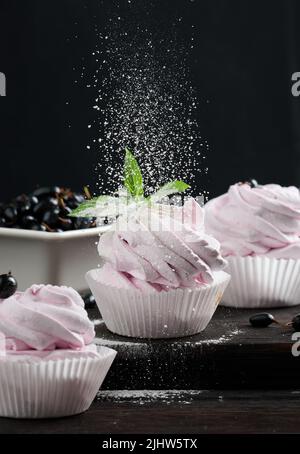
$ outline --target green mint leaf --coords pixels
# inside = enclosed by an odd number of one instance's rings
[[[110,196],[102,195],[104,196],[101,196],[86,200],[83,202],[75,209],[68,215],[71,217],[93,217],[97,215],[96,213],[100,211],[101,206],[105,207],[113,200],[111,199],[115,200],[115,198]]]
[[[124,169],[124,185],[128,191],[131,196],[136,197],[141,197],[144,195],[143,184],[143,179],[141,171],[137,161],[131,151],[127,148],[125,148],[125,152],[126,152],[125,156]]]
[[[150,196],[151,201],[159,200],[167,196],[174,194],[183,192],[188,189],[190,188],[190,186],[184,182],[180,180],[177,180],[167,183],[157,190],[154,194]]]

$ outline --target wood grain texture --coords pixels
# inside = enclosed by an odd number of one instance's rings
[[[86,413],[72,417],[49,420],[18,420],[0,419],[0,434],[101,434],[170,434],[174,433],[185,434],[219,434],[288,433],[300,433],[300,391],[203,391],[196,395],[182,394],[180,399],[172,398],[166,399],[155,396],[154,401],[135,397],[128,397],[122,400],[111,395],[100,396]]]
[[[96,309],[89,314],[96,320],[97,343],[113,348],[119,352],[117,356],[103,386],[107,389],[207,389],[215,388],[228,389],[241,389],[245,388],[254,389],[285,389],[298,387],[300,374],[300,358],[292,356],[291,350],[293,343],[291,337],[293,332],[292,328],[284,328],[274,324],[267,328],[254,328],[249,325],[249,316],[258,311],[252,310],[239,310],[220,307],[205,331],[197,335],[179,339],[157,340],[131,339],[111,334],[100,319]],[[300,312],[300,306],[290,308],[271,310],[272,315],[283,321],[289,321],[295,314]]]
[[[292,330],[273,325],[265,329],[255,329],[249,326],[248,319],[254,311],[219,308],[207,329],[198,335],[181,339],[152,340],[131,339],[113,335],[105,327],[96,308],[90,312],[90,317],[96,321],[97,343],[114,348],[119,352],[97,398],[86,413],[72,417],[49,420],[17,420],[0,418],[0,434],[92,434],[96,433],[127,434],[162,434],[183,433],[205,434],[300,433],[300,359],[291,356]],[[272,310],[273,315],[282,320],[287,321],[300,310],[300,306],[292,308]]]

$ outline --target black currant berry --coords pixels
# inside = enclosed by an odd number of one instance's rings
[[[257,188],[259,185],[256,179],[249,179],[248,184],[249,184],[251,188]]]
[[[93,295],[94,294],[89,293],[85,295],[84,294],[83,298],[85,306],[86,309],[93,308],[95,307],[96,303],[95,299]]]
[[[61,207],[60,210],[60,215],[61,217],[65,217],[71,214],[72,210],[71,208],[65,205],[66,206]]]
[[[274,318],[271,314],[267,313],[261,313],[251,316],[249,319],[250,324],[254,327],[261,328],[266,327],[275,322]]]
[[[90,228],[92,221],[92,219],[90,218],[75,218],[74,223],[75,230],[76,229],[86,229]]]
[[[60,211],[58,207],[57,207],[50,209],[43,214],[41,218],[41,221],[51,227],[53,227],[58,224],[59,220],[59,215]]]
[[[30,215],[26,216],[22,219],[22,227],[25,229],[29,230],[42,231],[46,231],[46,228],[41,224],[32,216],[28,216]]]
[[[10,271],[8,274],[4,274],[0,275],[0,298],[3,299],[7,298],[11,296],[16,292],[17,288],[17,282],[16,280],[12,275]]]
[[[14,203],[17,209],[19,217],[20,216],[22,216],[30,211],[31,207],[31,205],[30,198],[24,194],[23,194],[19,196],[14,200]]]
[[[48,198],[50,199],[41,200],[38,204],[34,206],[33,210],[33,214],[38,218],[42,218],[45,213],[50,210],[54,208],[58,207],[58,200],[54,198]]]
[[[7,222],[5,218],[1,216],[0,219],[0,227],[5,227],[7,226]]]
[[[70,218],[69,216],[74,208],[77,208],[86,198],[83,193],[74,192],[67,188],[56,186],[38,188],[28,195],[24,194],[19,195],[8,204],[0,203],[0,227],[6,227],[31,230],[54,232],[82,229],[86,229],[97,226],[94,218]]]
[[[15,223],[17,220],[18,216],[18,212],[16,207],[12,204],[8,205],[7,205],[3,212],[3,214],[6,220],[10,223]]]
[[[35,196],[31,196],[30,195],[29,200],[31,207],[31,209],[32,211],[34,207],[39,203],[39,199]]]
[[[54,186],[50,187],[40,187],[33,191],[31,195],[34,196],[38,197],[40,199],[48,197],[48,198],[53,197],[60,193],[61,189],[61,188],[57,186]]]
[[[68,218],[63,218],[59,217],[59,228],[60,228],[64,231],[72,230],[73,228],[73,223],[72,219]]]
[[[77,208],[85,199],[83,195],[78,193],[73,193],[72,195],[68,195],[64,200],[65,200],[66,205],[72,209]]]
[[[45,226],[46,225],[41,224],[37,222],[35,223],[33,223],[30,229],[31,230],[37,231],[41,231],[45,232],[47,230]]]

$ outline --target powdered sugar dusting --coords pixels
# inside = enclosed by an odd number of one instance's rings
[[[214,339],[204,339],[200,341],[193,342],[191,341],[186,341],[187,344],[193,344],[197,345],[205,343],[206,344],[222,344],[228,342],[234,337],[243,333],[243,331],[239,329],[235,329],[223,335],[218,338]]]
[[[95,339],[95,343],[98,345],[101,345],[115,347],[121,346],[122,347],[129,347],[127,348],[139,346],[141,347],[146,346],[146,344],[135,342],[131,340],[125,340],[127,341],[122,340],[118,340],[103,338],[96,337]]]
[[[155,344],[157,341],[141,339],[140,343],[137,339],[133,340],[129,338],[121,338],[118,336],[114,337],[111,333],[108,337],[96,337],[95,340],[96,344],[105,346],[126,348],[126,350],[130,350],[132,347],[133,353],[136,348],[146,348],[151,344]],[[205,344],[211,345],[220,344],[224,344],[230,341],[234,337],[242,334],[244,330],[238,329],[232,329],[234,330],[225,333],[221,336],[217,338],[205,338],[196,340],[192,338],[186,339],[182,338],[160,341],[161,342],[171,343],[175,347],[179,344],[182,346],[186,345],[191,346],[195,346]],[[98,321],[93,321],[94,325],[98,326],[104,322],[101,320],[96,320]]]
[[[107,400],[114,401],[119,403],[126,402],[130,401],[131,404],[135,404],[142,405],[153,402],[159,401],[167,404],[175,401],[180,403],[189,404],[198,396],[202,395],[206,391],[198,390],[130,390],[110,390],[108,391],[99,391],[97,398],[101,400]]]
[[[98,150],[99,160],[96,170],[99,176],[106,174],[106,179],[99,178],[98,187],[100,192],[108,192],[116,189],[121,180],[124,150],[126,146],[132,149],[141,167],[148,192],[152,192],[163,183],[171,179],[183,179],[191,185],[207,173],[205,156],[208,146],[207,142],[201,136],[196,114],[198,106],[196,94],[192,85],[187,60],[190,50],[194,45],[195,33],[192,27],[188,44],[180,41],[178,32],[182,24],[182,18],[174,17],[166,24],[156,24],[151,15],[151,2],[138,2],[133,0],[128,5],[128,15],[121,17],[118,10],[111,4],[111,15],[104,30],[95,23],[94,30],[98,41],[92,52],[94,71],[86,66],[82,66],[80,75],[87,88],[93,91],[92,104],[95,119],[87,125],[91,134],[87,149]],[[203,195],[207,195],[203,187]]]

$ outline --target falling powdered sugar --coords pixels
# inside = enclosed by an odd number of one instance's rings
[[[93,63],[93,71],[85,65],[81,70],[81,77],[93,94],[91,100],[94,111],[94,120],[87,125],[91,135],[90,142],[87,147],[98,153],[97,174],[99,175],[98,192],[110,192],[115,190],[121,182],[122,168],[125,146],[131,148],[138,161],[143,173],[145,185],[149,194],[170,179],[181,179],[192,185],[197,181],[202,181],[207,172],[205,156],[208,146],[207,142],[201,138],[197,117],[198,104],[188,68],[187,61],[190,49],[194,44],[193,28],[187,45],[178,37],[183,18],[172,18],[168,24],[156,24],[151,17],[151,3],[141,2],[138,8],[137,2],[132,1],[128,6],[130,12],[121,16],[113,6],[105,28],[95,24],[94,29],[97,39],[92,55]],[[147,12],[147,21],[143,18]],[[203,187],[201,192],[206,195]]]

